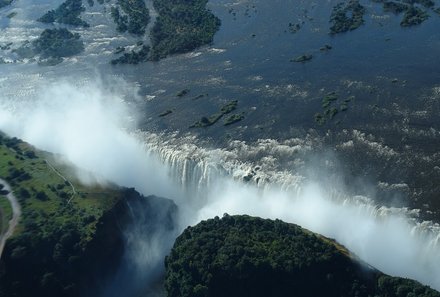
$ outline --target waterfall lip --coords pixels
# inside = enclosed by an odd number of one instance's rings
[[[440,225],[436,222],[421,219],[421,210],[404,207],[395,207],[378,204],[372,197],[349,194],[341,183],[321,183],[306,174],[306,164],[301,158],[312,152],[313,142],[320,142],[309,138],[280,141],[273,139],[261,139],[253,143],[236,140],[224,148],[214,148],[193,135],[180,135],[176,132],[170,133],[163,132],[158,134],[138,131],[136,133],[144,142],[147,150],[157,155],[168,168],[170,177],[185,190],[187,197],[176,203],[191,213],[192,217],[184,222],[185,226],[197,223],[201,220],[227,212],[231,214],[246,214],[279,219],[302,225],[311,230],[333,238],[345,245],[364,261],[388,274],[413,278],[439,289],[440,281],[435,276],[427,276],[426,271],[437,271],[431,264],[440,259]],[[394,153],[365,134],[355,131],[351,133],[356,141],[362,141],[384,157]],[[391,184],[382,183],[375,186],[405,188],[406,184],[401,183]],[[426,255],[431,255],[432,259],[428,260]],[[307,192],[312,188],[312,194]],[[364,244],[369,240],[374,242]]]
[[[303,168],[289,170],[278,168],[277,159],[272,159],[274,154],[291,154],[291,155],[307,153],[311,152],[310,140],[296,138],[286,140],[282,142],[274,139],[260,139],[257,143],[249,144],[243,141],[233,140],[227,148],[205,148],[206,143],[198,139],[196,135],[188,134],[181,136],[175,131],[170,133],[164,132],[157,134],[139,130],[135,132],[145,143],[146,149],[159,155],[162,162],[179,166],[178,164],[183,163],[185,168],[177,169],[180,175],[184,172],[188,176],[188,170],[198,169],[203,173],[197,182],[200,186],[206,184],[209,172],[231,177],[235,180],[242,180],[248,176],[250,181],[259,188],[265,188],[280,187],[283,191],[293,188],[298,192],[300,187],[308,181],[307,177],[300,173]],[[371,197],[359,195],[350,196],[341,191],[334,189],[328,189],[331,193],[330,198],[343,204],[349,201],[359,206],[367,205],[377,213],[377,217],[384,216],[388,214],[404,215],[416,225],[440,232],[440,224],[433,221],[419,221],[421,209],[413,209],[406,207],[394,207],[377,204]],[[389,184],[381,181],[379,187],[409,187],[406,183]],[[365,139],[365,134],[355,130],[353,133],[354,137]],[[371,147],[378,146],[382,150],[381,145],[375,142],[370,142]],[[251,147],[257,147],[257,152],[248,150]],[[262,155],[259,159],[255,158],[256,153]],[[261,154],[265,149],[267,154]]]

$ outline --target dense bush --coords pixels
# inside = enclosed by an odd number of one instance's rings
[[[154,26],[151,31],[152,49],[152,54],[151,59],[158,60],[172,54],[188,52],[193,50],[203,45],[211,43],[214,35],[218,30],[220,26],[220,20],[216,17],[206,8],[207,0],[153,0],[153,4],[159,15]]]
[[[364,22],[363,17],[365,13],[365,7],[360,4],[358,0],[349,0],[347,4],[341,3],[334,7],[330,20],[332,24],[330,30],[332,34],[340,33],[349,31],[354,30],[361,26]]]
[[[84,50],[84,46],[79,34],[75,33],[75,34],[64,28],[59,29],[47,29],[42,32],[39,38],[34,41],[33,44],[36,53],[42,55],[40,56],[44,58],[53,57],[66,57],[74,55],[79,53]]]
[[[408,27],[421,24],[429,18],[429,15],[426,9],[433,8],[435,5],[434,1],[430,0],[407,0],[399,1],[379,0],[375,0],[375,2],[379,2],[383,4],[384,11],[388,11],[397,14],[404,13],[404,16],[400,24],[403,27]]]
[[[68,0],[63,3],[55,10],[51,10],[38,19],[38,21],[46,23],[52,23],[56,22],[70,25],[77,26],[89,27],[89,24],[81,19],[80,15],[85,9],[82,4],[82,0]]]
[[[148,60],[148,56],[150,51],[150,47],[148,46],[142,46],[142,48],[138,51],[133,50],[129,53],[125,53],[120,57],[111,61],[111,64],[115,65],[118,64],[137,64],[141,62],[145,62]]]
[[[171,229],[175,206],[171,201],[152,196],[144,197],[132,189],[120,189],[120,195],[118,203],[99,217],[85,214],[86,210],[69,206],[61,207],[55,214],[44,216],[38,208],[30,208],[25,205],[21,220],[21,232],[8,240],[0,261],[0,296],[16,297],[37,296],[52,296],[75,297],[82,296],[82,292],[86,292],[92,296],[97,296],[90,292],[99,286],[119,268],[124,250],[125,238],[124,230],[133,224],[142,224],[143,230],[148,237],[148,232],[162,231]],[[92,234],[86,232],[88,224],[96,224],[96,231]]]
[[[144,0],[117,0],[117,6],[111,7],[111,15],[114,21],[117,25],[117,30],[120,32],[127,32],[137,35],[143,35],[148,24],[150,20],[149,11],[145,4]]]
[[[166,259],[166,288],[169,297],[185,297],[194,296],[217,297],[224,296],[233,297],[251,296],[255,297],[316,296],[352,297],[357,296],[405,296],[402,292],[412,292],[416,296],[440,297],[439,293],[414,281],[386,276],[378,271],[357,262],[346,249],[333,241],[310,232],[298,226],[277,220],[273,221],[246,216],[226,216],[221,219],[217,218],[202,222],[194,227],[189,227],[178,237],[170,254]]]

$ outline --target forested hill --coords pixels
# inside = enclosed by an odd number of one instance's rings
[[[80,183],[73,173],[79,169],[57,163],[54,155],[36,149],[30,145],[16,138],[10,138],[0,133],[0,177],[8,182],[23,211],[12,236],[7,242],[0,260],[0,296],[10,297],[41,296],[80,296],[83,291],[91,292],[119,269],[127,245],[124,232],[135,223],[146,237],[157,231],[165,232],[173,227],[173,214],[178,210],[172,201],[152,196],[144,197],[134,190],[109,184],[105,186],[96,185],[88,186]],[[0,189],[0,220],[2,224],[2,236],[12,215],[12,210],[5,196],[6,192]]]
[[[300,297],[304,296],[350,297],[359,296],[391,297],[440,296],[440,293],[415,281],[386,275],[360,262],[345,248],[334,241],[313,233],[296,225],[285,223],[279,220],[270,220],[246,216],[226,216],[221,219],[217,217],[200,223],[194,227],[188,227],[176,241],[171,253],[166,260],[166,288],[169,297],[181,297],[194,296],[215,297],[226,296],[230,297],[259,296],[283,297],[290,296]]]

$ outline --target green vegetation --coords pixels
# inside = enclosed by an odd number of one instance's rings
[[[339,112],[344,112],[348,110],[348,105],[355,97],[350,97],[344,100],[341,100],[336,92],[331,92],[326,94],[322,100],[322,105],[323,113],[316,113],[314,116],[315,121],[319,126],[324,125],[328,121],[332,120]],[[339,109],[336,107],[339,103]]]
[[[9,138],[0,134],[0,174],[12,187],[22,209],[22,215],[14,234],[6,243],[5,249],[0,260],[0,296],[13,296],[18,297],[33,296],[80,296],[81,287],[88,288],[101,280],[104,275],[115,271],[122,256],[124,245],[123,227],[127,224],[131,224],[134,219],[130,210],[128,204],[134,204],[133,209],[141,209],[149,219],[159,215],[157,209],[153,209],[153,205],[172,211],[172,203],[162,199],[151,197],[142,197],[133,189],[121,188],[110,184],[104,188],[100,186],[85,186],[78,181],[73,173],[78,171],[67,165],[58,164],[53,155],[39,151],[27,144],[15,138]],[[101,278],[93,279],[97,274]]]
[[[301,28],[304,23],[304,21],[302,24],[298,23],[289,23],[288,28],[289,26],[289,32],[294,34],[298,32]]]
[[[242,113],[238,114],[233,114],[229,116],[225,119],[224,125],[227,126],[238,122],[244,119],[244,114]]]
[[[64,28],[59,29],[47,29],[42,32],[39,38],[32,42],[34,53],[39,54],[43,58],[47,58],[51,57],[56,58],[67,57],[72,56],[81,52],[84,50],[84,46],[79,34],[76,33],[74,34]]]
[[[221,113],[223,114],[227,114],[235,110],[237,106],[238,102],[237,100],[233,100],[228,103],[222,106],[221,109]]]
[[[325,124],[326,123],[326,119],[321,113],[317,113],[314,115],[314,119],[317,124],[321,126]]]
[[[201,128],[211,126],[221,119],[223,115],[222,113],[216,113],[208,117],[203,117],[198,121],[189,127],[191,128]]]
[[[435,2],[431,0],[401,0],[397,1],[381,0],[370,0],[373,2],[382,3],[384,11],[396,14],[405,13],[400,24],[403,27],[408,27],[421,24],[429,18],[428,9],[431,9],[435,12],[439,12],[440,10],[434,8]],[[349,0],[346,3],[342,2],[336,5],[333,9],[330,19],[331,24],[330,33],[335,34],[349,31],[359,28],[364,22],[363,17],[366,11],[365,7],[360,4],[358,0]]]
[[[117,26],[117,30],[120,32],[128,32],[132,34],[139,35],[144,35],[147,26],[150,20],[149,11],[145,4],[144,0],[117,0],[117,5],[111,8],[111,15],[113,19]]]
[[[238,102],[237,100],[233,100],[221,107],[220,112],[214,114],[208,117],[203,117],[192,125],[191,124],[190,128],[201,128],[210,126],[214,124],[220,120],[223,116],[235,110],[237,106]]]
[[[7,17],[7,18],[11,19],[15,17],[17,14],[17,12],[12,12],[8,14]]]
[[[232,216],[226,215],[222,218],[216,218],[204,221],[193,227],[189,227],[178,237],[170,254],[165,260],[166,270],[165,287],[169,297],[217,297],[224,296],[233,297],[252,296],[256,297],[315,296],[344,297],[361,297],[374,296],[378,297],[423,296],[439,297],[439,293],[414,281],[400,278],[390,277],[357,261],[347,249],[330,239],[320,236],[293,224],[288,224],[278,220],[270,220],[246,216]]]
[[[322,103],[322,107],[323,109],[327,109],[331,104],[333,102],[337,100],[338,100],[338,95],[334,92],[330,92],[323,98]]]
[[[404,16],[400,24],[403,27],[408,27],[421,24],[422,23],[429,18],[427,11],[415,6],[416,5],[422,6],[426,9],[433,8],[435,4],[432,0],[413,0],[393,1],[379,0],[375,0],[375,2],[383,3],[383,7],[384,11],[391,12],[395,14],[399,14],[404,13]]]
[[[12,218],[13,213],[11,205],[6,196],[0,195],[0,233],[6,232],[8,228],[9,224],[9,222]],[[2,188],[1,186],[0,184],[0,188]]]
[[[0,0],[0,9],[9,5],[14,1],[12,0]]]
[[[385,12],[393,12],[391,13],[399,14],[406,11],[408,9],[409,5],[404,3],[387,1],[388,2],[384,2],[383,7]]]
[[[50,10],[37,20],[44,23],[52,23],[56,22],[76,26],[89,27],[89,24],[80,18],[80,14],[86,10],[82,4],[82,0],[67,0],[59,6],[56,10]]]
[[[148,56],[150,51],[150,47],[143,45],[140,50],[137,51],[133,50],[129,53],[125,53],[120,57],[116,59],[113,59],[111,62],[112,65],[121,64],[137,64],[141,62],[145,62],[148,60]]]
[[[85,223],[80,220],[83,215],[89,215],[97,218],[101,216],[103,211],[111,207],[118,197],[118,189],[105,190],[99,187],[92,188],[81,185],[68,171],[64,176],[66,181],[60,176],[60,172],[66,168],[58,167],[52,155],[38,151],[29,145],[16,138],[9,138],[0,134],[0,175],[11,185],[23,211],[23,215],[18,232],[13,236],[20,236],[25,231],[33,230],[36,237],[43,236],[59,225],[69,222],[74,222],[80,227],[83,236],[79,244],[83,246],[91,239],[90,235],[94,233],[96,221]]]
[[[308,61],[312,60],[313,56],[310,54],[306,54],[299,56],[293,59],[291,59],[291,62],[303,63]]]
[[[153,0],[154,7],[159,14],[154,26],[151,31],[152,49],[151,60],[158,60],[174,54],[189,52],[201,46],[212,43],[214,35],[218,30],[220,26],[220,20],[211,13],[206,7],[208,0]]]
[[[382,0],[371,0],[374,2],[383,3],[383,6],[386,11],[397,12],[395,13],[400,13],[404,11],[410,6],[415,5],[415,4],[420,5],[426,8],[431,8],[435,5],[434,1],[430,0],[400,0],[396,1]]]
[[[330,33],[335,34],[354,30],[360,27],[364,22],[363,17],[365,13],[365,7],[360,4],[358,0],[349,0],[348,3],[340,3],[336,5],[333,9],[330,19],[332,25],[330,28]]]
[[[403,27],[408,27],[420,24],[422,23],[429,18],[429,16],[426,11],[424,11],[421,9],[417,7],[412,6],[408,9],[407,9],[404,15],[403,19],[400,24]]]

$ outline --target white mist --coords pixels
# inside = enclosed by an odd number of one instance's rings
[[[181,184],[172,180],[171,164],[162,164],[156,155],[148,152],[142,142],[128,131],[134,126],[127,122],[130,112],[117,94],[106,92],[99,84],[82,87],[76,87],[68,83],[60,83],[42,88],[33,104],[13,103],[5,99],[0,99],[0,129],[12,136],[19,137],[42,149],[61,154],[74,164],[95,174],[93,181],[109,180],[124,186],[135,187],[145,195],[154,194],[175,199],[183,214],[182,227],[216,215],[228,214],[246,214],[279,219],[301,225],[311,230],[336,239],[359,256],[363,260],[389,274],[413,278],[440,290],[440,250],[436,242],[439,233],[426,232],[404,213],[377,207],[369,201],[352,198],[341,201],[330,197],[330,192],[323,188],[318,181],[302,184],[300,191],[278,190],[276,186],[264,189],[237,181],[216,171],[197,173],[193,170],[192,175],[207,178],[211,181],[202,187],[203,193],[183,191]],[[154,258],[162,258],[165,252],[159,250],[162,245],[155,243],[142,245],[156,250],[147,253]],[[186,176],[187,185],[182,187],[196,191],[199,187],[200,179]],[[84,182],[93,182],[85,176],[80,176]],[[191,196],[199,197],[204,200],[194,201]],[[187,161],[185,156],[176,161]],[[161,261],[161,259],[149,259],[148,261]],[[179,148],[173,152],[179,155]]]

